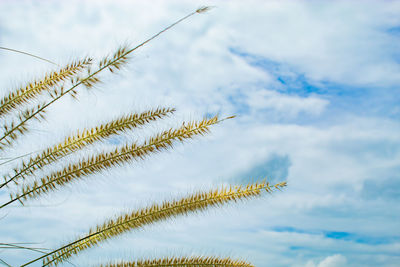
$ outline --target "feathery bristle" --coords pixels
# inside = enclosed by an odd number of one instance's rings
[[[26,175],[33,175],[35,171],[57,160],[83,148],[97,141],[99,141],[111,136],[137,127],[164,117],[174,112],[175,108],[157,108],[157,109],[144,112],[140,114],[135,113],[123,116],[112,121],[90,129],[86,129],[76,134],[76,135],[67,137],[62,143],[59,143],[45,150],[35,157],[31,157],[27,162],[22,162],[22,168],[14,168],[14,174],[10,175],[4,176],[5,181],[0,187],[1,188],[12,181],[16,182],[17,179],[22,178]]]
[[[164,267],[168,266],[173,267],[221,267],[255,267],[251,264],[242,260],[234,260],[230,258],[204,257],[194,256],[191,257],[172,257],[157,259],[152,259],[133,261],[121,261],[113,263],[101,264],[100,263],[99,267],[158,267]]]
[[[260,183],[249,184],[246,186],[224,187],[206,192],[199,192],[184,198],[167,202],[161,204],[154,204],[146,208],[121,215],[114,219],[111,219],[89,231],[88,234],[54,251],[49,253],[43,261],[43,266],[48,266],[57,264],[86,249],[94,246],[101,242],[135,229],[151,224],[181,215],[186,215],[190,213],[201,211],[214,206],[219,206],[231,202],[235,202],[239,200],[249,199],[261,195],[263,191],[270,193],[274,190],[286,186],[286,181],[275,185],[270,185],[268,182],[264,181]]]
[[[129,48],[128,46],[122,46],[117,49],[117,50],[113,55],[112,57],[106,57],[102,60],[99,63],[99,68],[102,69],[103,67],[107,67],[112,73],[116,70],[120,70],[122,66],[128,62],[129,58],[128,54]]]
[[[2,99],[0,101],[0,116],[3,116],[19,106],[28,102],[36,97],[44,91],[50,91],[50,88],[62,82],[73,76],[83,69],[91,64],[91,58],[87,58],[69,64],[65,67],[59,70],[52,72],[48,74],[41,80],[30,83],[24,87],[10,93]]]
[[[0,206],[1,208],[18,200],[22,203],[26,200],[31,198],[35,198],[43,194],[47,193],[76,180],[112,167],[121,165],[132,160],[139,160],[144,159],[147,155],[168,149],[173,146],[173,141],[178,141],[182,142],[186,139],[190,139],[197,135],[203,135],[209,131],[209,126],[220,122],[217,116],[197,122],[196,121],[185,123],[178,129],[165,131],[150,138],[140,145],[134,144],[125,146],[108,153],[101,153],[97,155],[67,166],[63,170],[54,172],[38,181],[35,181],[31,184],[23,186],[21,191],[16,194],[10,201]]]

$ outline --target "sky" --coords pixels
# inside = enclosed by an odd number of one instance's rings
[[[35,247],[56,248],[109,217],[156,202],[177,198],[193,192],[233,184],[245,184],[266,178],[272,182],[288,181],[284,190],[256,199],[240,202],[188,216],[182,216],[133,231],[72,258],[70,262],[76,266],[87,266],[111,260],[172,256],[204,255],[239,258],[260,266],[324,267],[355,266],[396,266],[400,260],[400,44],[400,1],[146,1],[4,1],[0,2],[0,46],[21,50],[52,60],[61,65],[88,55],[98,60],[112,53],[121,45],[135,46],[180,18],[202,6],[214,6],[208,13],[195,15],[134,52],[128,64],[117,74],[103,73],[101,83],[91,90],[79,89],[78,100],[67,97],[48,108],[46,122],[32,124],[31,133],[1,155],[3,159],[46,148],[79,129],[90,127],[129,112],[138,112],[157,107],[175,107],[178,111],[173,116],[138,130],[108,140],[83,153],[112,149],[188,121],[215,115],[236,117],[211,127],[210,133],[148,158],[100,173],[27,204],[7,207],[0,211],[0,242],[33,242]],[[53,68],[50,64],[22,55],[0,50],[0,86],[2,95]],[[0,258],[14,267],[39,255],[34,252],[2,249]],[[2,191],[0,202],[7,201],[9,193]],[[1,173],[7,173],[10,165],[1,165]]]

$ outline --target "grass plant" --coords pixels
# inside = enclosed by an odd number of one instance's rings
[[[9,192],[10,200],[0,204],[0,210],[4,211],[12,204],[23,205],[32,199],[38,198],[45,194],[53,194],[71,184],[95,174],[102,173],[111,168],[142,160],[156,153],[171,149],[176,144],[208,133],[211,127],[235,116],[221,119],[217,116],[197,121],[183,122],[180,127],[167,130],[146,138],[141,143],[133,142],[122,145],[111,151],[101,151],[68,163],[64,166],[58,164],[66,157],[103,141],[112,136],[120,135],[172,115],[176,109],[172,107],[159,107],[138,113],[129,113],[92,128],[78,130],[72,135],[66,137],[61,141],[39,152],[30,152],[14,159],[14,167],[4,174],[0,189]],[[210,7],[202,7],[180,19],[137,46],[132,48],[125,46],[118,48],[116,52],[97,61],[90,58],[80,59],[46,74],[42,78],[29,83],[5,95],[0,101],[0,118],[3,122],[3,130],[0,140],[0,151],[4,156],[10,147],[15,144],[17,139],[29,133],[32,120],[41,121],[46,118],[46,111],[49,106],[68,95],[77,97],[80,90],[85,87],[89,89],[94,87],[102,80],[101,76],[105,71],[116,72],[129,61],[130,54],[181,22],[196,14],[207,12]],[[81,252],[122,234],[139,229],[144,226],[180,216],[200,212],[211,207],[220,207],[229,203],[251,199],[287,186],[285,182],[272,185],[266,181],[240,186],[224,186],[208,191],[200,191],[182,198],[151,204],[144,208],[127,212],[116,216],[88,230],[86,234],[77,237],[58,248],[49,249],[33,248],[28,245],[0,243],[0,248],[34,250],[42,255],[19,266],[39,264],[43,266],[56,266],[67,262]],[[212,256],[204,257],[178,257],[173,256],[166,258],[98,263],[103,267],[152,266],[233,266],[249,267],[253,265],[240,259],[222,258]],[[22,53],[52,63],[52,61],[18,50],[0,47],[0,49]],[[38,171],[52,165],[52,170],[45,175]],[[8,267],[7,259],[0,259],[0,263]]]

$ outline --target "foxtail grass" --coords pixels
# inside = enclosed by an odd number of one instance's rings
[[[42,80],[35,81],[28,84],[24,87],[12,92],[5,96],[0,101],[0,118],[6,115],[32,101],[44,92],[48,93],[50,97],[55,97],[64,93],[64,87],[62,86],[57,87],[60,83],[64,83],[67,79],[71,79],[91,64],[92,60],[93,59],[88,58],[74,62],[59,70],[46,75]],[[44,112],[43,108],[47,105],[44,103],[40,103],[34,106],[26,108],[25,110],[14,116],[12,122],[5,122],[2,127],[4,132],[0,138],[0,151],[4,150],[7,147],[11,146],[18,137],[25,134],[28,131],[27,122],[34,118],[39,120],[44,118]],[[37,112],[41,110],[43,112]]]
[[[129,114],[93,128],[81,130],[45,150],[26,154],[13,159],[21,159],[9,174],[3,176],[5,182],[0,185],[0,189],[14,183],[16,191],[10,194],[10,200],[0,206],[0,209],[18,201],[23,205],[27,201],[60,189],[72,183],[114,167],[141,160],[156,153],[170,149],[176,144],[209,132],[211,126],[235,116],[220,119],[216,116],[198,121],[185,122],[180,127],[167,130],[145,139],[140,143],[128,143],[111,151],[104,151],[65,165],[39,178],[36,172],[48,166],[60,163],[63,158],[114,135],[119,135],[134,128],[142,126],[173,113],[175,108],[157,108],[138,114]],[[218,207],[234,202],[251,199],[280,189],[286,186],[285,181],[271,186],[267,181],[252,183],[245,186],[227,186],[208,191],[198,192],[182,198],[153,204],[138,210],[133,210],[110,219],[90,229],[87,233],[56,249],[48,251],[19,244],[0,243],[0,249],[22,249],[42,253],[43,255],[24,264],[21,267],[42,261],[42,266],[51,266],[63,263],[79,253],[125,233],[162,221],[203,211],[212,207]],[[170,25],[135,47],[121,46],[112,55],[104,57],[95,64],[88,58],[73,63],[5,96],[0,102],[0,118],[5,120],[10,113],[14,113],[14,119],[3,126],[3,134],[0,138],[0,151],[12,145],[18,137],[28,132],[30,121],[34,119],[40,121],[45,118],[45,114],[48,107],[66,95],[76,97],[80,86],[90,89],[103,81],[99,75],[106,69],[112,73],[119,70],[128,62],[130,54],[181,22],[196,14],[207,12],[211,7],[201,7]],[[169,257],[157,259],[112,262],[100,265],[102,267],[155,266],[206,267],[249,267],[253,265],[244,261],[227,258],[207,257]],[[49,99],[38,104],[38,98],[46,92]],[[0,263],[9,266],[4,260],[0,259]],[[22,160],[23,156],[31,156],[26,160]],[[21,51],[6,48],[17,53]]]
[[[122,261],[111,263],[104,264],[100,264],[99,267],[162,267],[223,267],[255,267],[250,263],[246,262],[242,260],[236,260],[229,258],[207,257],[193,257],[170,257],[158,259],[145,260],[131,261]]]
[[[173,142],[179,141],[182,142],[186,139],[190,139],[197,135],[203,135],[209,132],[209,126],[219,123],[218,116],[200,121],[193,121],[188,123],[184,123],[180,128],[168,130],[158,134],[146,140],[140,145],[135,143],[131,145],[126,145],[111,152],[105,152],[99,154],[69,165],[62,170],[54,172],[40,179],[35,181],[31,184],[23,186],[21,191],[14,194],[10,193],[10,201],[0,206],[0,209],[18,200],[22,204],[27,200],[55,190],[62,186],[92,174],[94,174],[114,166],[118,166],[133,160],[139,160],[143,159],[150,154],[162,151],[173,147]],[[229,117],[222,120],[228,119],[233,117]]]
[[[89,58],[84,58],[86,59],[76,61],[71,63],[60,69],[52,72],[46,75],[40,80],[36,80],[17,90],[11,92],[0,100],[0,118],[9,113],[13,110],[28,102],[32,100],[40,94],[46,91],[51,92],[52,87],[72,77],[90,65],[93,60]]]
[[[14,183],[18,184],[17,180],[23,178],[27,175],[33,175],[35,171],[58,160],[95,142],[103,140],[113,135],[116,135],[164,117],[174,112],[175,108],[158,108],[153,110],[149,110],[140,114],[133,113],[128,115],[122,116],[109,122],[90,129],[85,129],[72,136],[67,137],[62,143],[59,143],[43,151],[35,157],[31,157],[28,161],[22,161],[22,167],[15,167],[12,175],[8,175],[3,177],[5,181],[0,187],[1,188],[13,181]]]
[[[224,187],[206,192],[199,192],[177,200],[163,202],[162,204],[154,204],[142,209],[121,215],[89,230],[87,234],[51,252],[21,266],[21,267],[43,259],[43,266],[51,266],[56,265],[62,262],[84,250],[107,240],[138,228],[181,215],[186,215],[205,210],[208,208],[222,205],[231,202],[235,202],[261,196],[263,192],[270,193],[277,189],[280,189],[286,186],[286,181],[272,185],[265,181],[259,183],[249,184],[245,186],[233,186]]]

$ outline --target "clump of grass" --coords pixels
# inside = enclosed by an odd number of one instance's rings
[[[47,194],[54,193],[73,183],[114,167],[140,160],[159,152],[172,148],[175,143],[191,139],[208,133],[211,127],[225,120],[234,118],[234,115],[220,120],[217,116],[197,121],[183,122],[181,127],[169,129],[147,138],[141,143],[128,143],[119,146],[114,150],[97,153],[70,163],[65,167],[54,170],[39,177],[37,171],[49,166],[57,166],[63,158],[115,135],[120,135],[139,127],[145,127],[151,122],[173,114],[176,109],[169,107],[160,107],[139,113],[130,113],[92,128],[78,131],[74,134],[38,153],[28,153],[29,158],[22,156],[14,159],[19,160],[9,173],[3,175],[4,182],[0,186],[0,190],[10,191],[10,200],[0,205],[0,210],[16,202],[23,205],[26,201]],[[100,74],[107,70],[114,74],[128,61],[131,53],[193,15],[207,12],[210,7],[201,7],[162,30],[134,48],[125,46],[118,48],[114,54],[104,57],[95,64],[91,58],[85,58],[74,62],[24,86],[4,96],[0,103],[0,118],[8,116],[12,118],[11,122],[5,122],[0,140],[0,151],[5,152],[16,140],[29,132],[29,122],[35,119],[39,121],[44,118],[48,107],[66,95],[76,97],[80,87],[92,88],[102,80]],[[182,215],[188,215],[202,211],[212,207],[219,207],[232,202],[254,198],[286,186],[285,181],[271,186],[267,181],[240,186],[230,186],[192,194],[184,198],[152,204],[145,208],[128,212],[107,220],[91,229],[85,234],[58,248],[44,252],[40,249],[13,244],[1,243],[4,247],[26,249],[43,253],[44,254],[20,266],[27,266],[42,260],[42,266],[58,265],[77,255],[82,251],[100,244],[112,238],[145,226]],[[99,265],[105,267],[150,266],[233,266],[249,267],[253,265],[242,260],[234,260],[229,258],[207,257],[167,257],[169,258],[113,262]],[[47,95],[47,101],[39,102],[39,96]],[[17,51],[53,63],[53,62],[31,54],[16,50]],[[8,265],[5,260],[0,259],[0,263]],[[15,192],[11,191],[10,184],[14,187]]]

